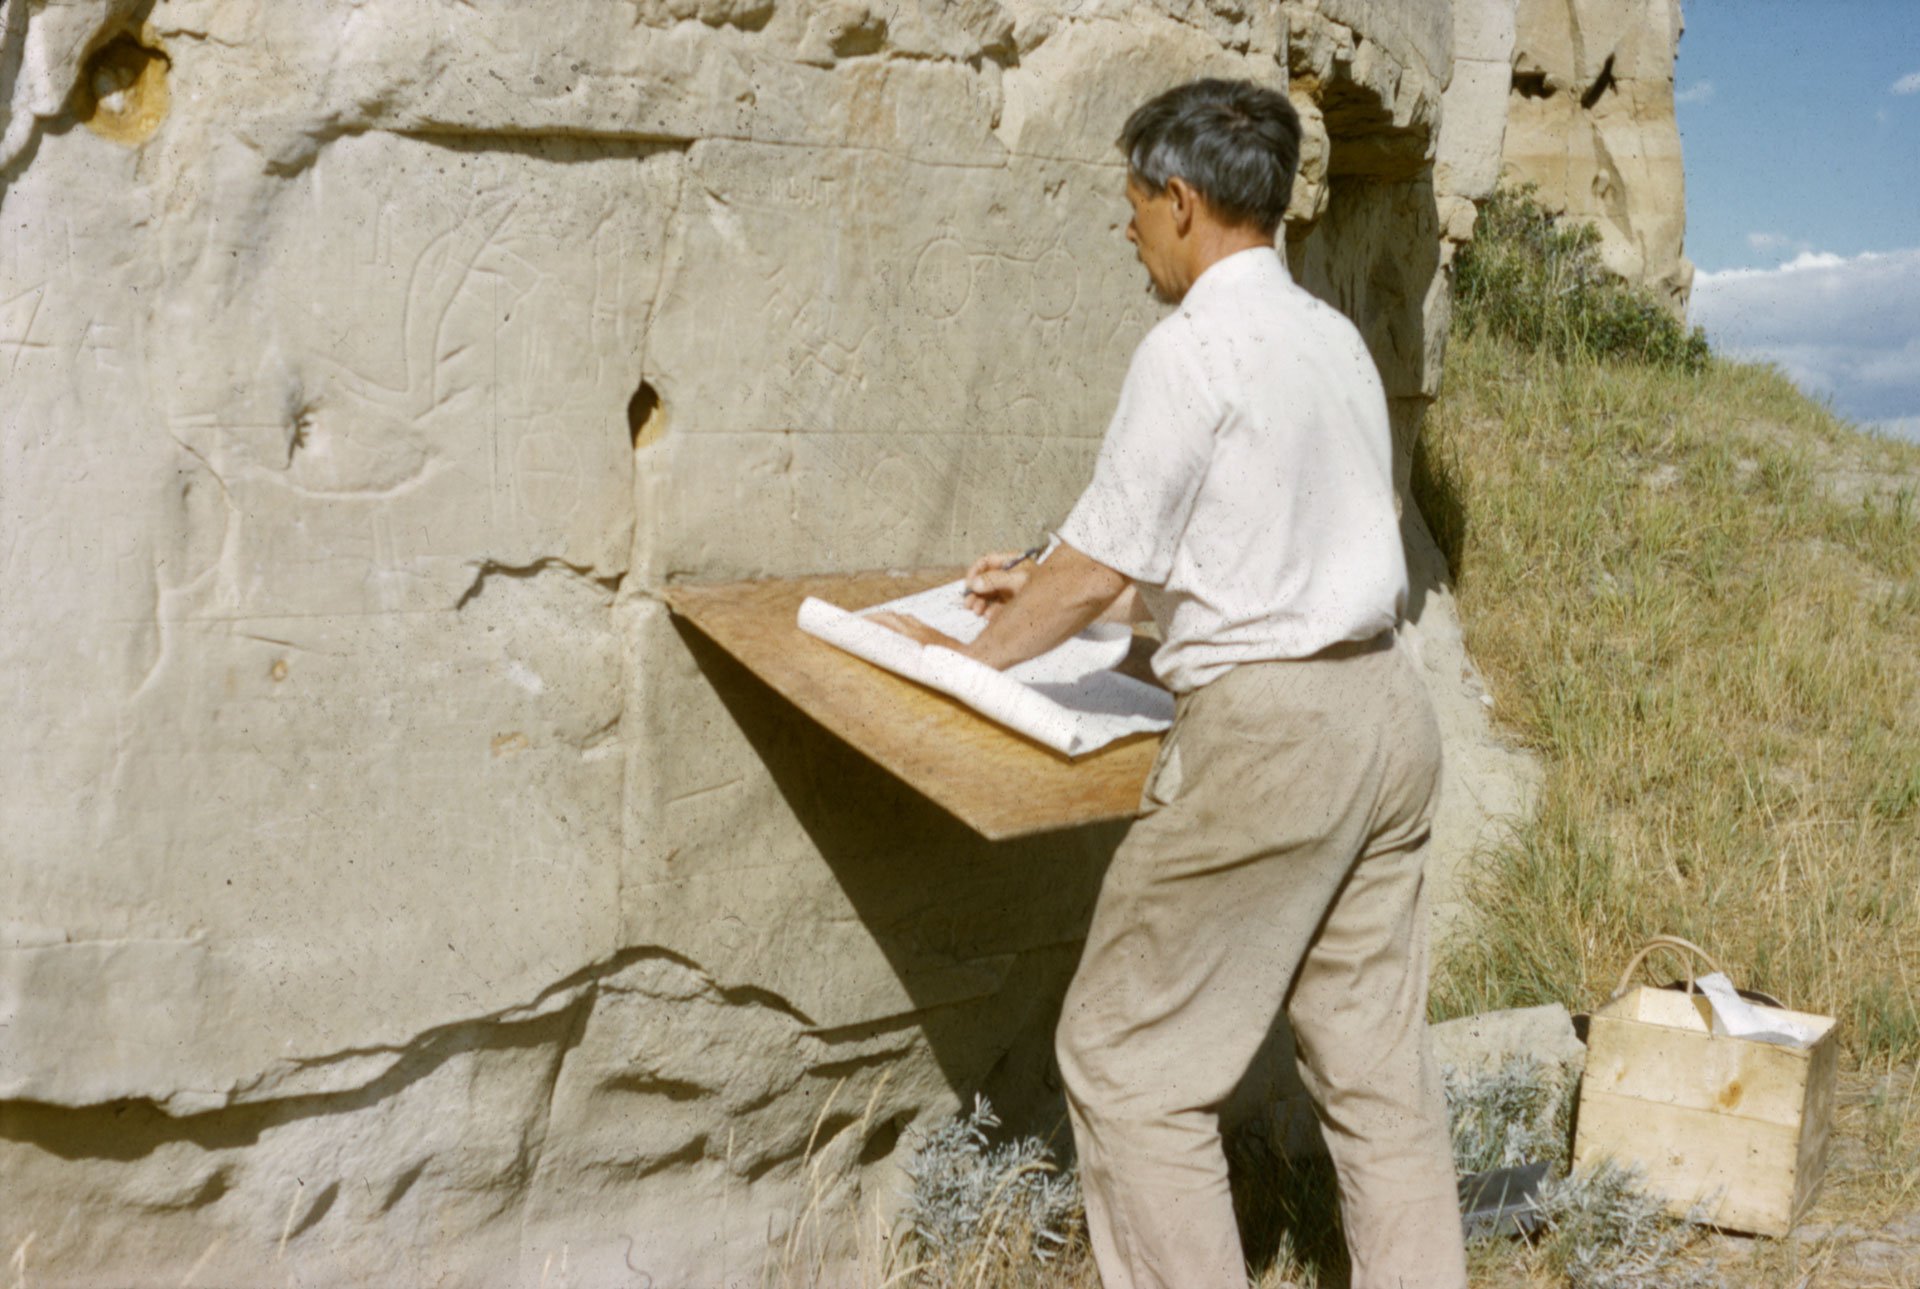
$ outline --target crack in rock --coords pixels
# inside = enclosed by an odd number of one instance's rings
[[[617,594],[625,575],[624,571],[612,574],[601,574],[591,567],[572,563],[558,557],[549,556],[524,565],[514,565],[488,560],[475,564],[476,574],[473,581],[452,607],[457,611],[462,610],[480,595],[491,578],[500,577],[522,580],[534,578],[544,573],[557,571],[567,573],[592,582],[610,595]]]
[[[813,1020],[783,996],[756,985],[722,985],[694,960],[666,947],[650,945],[625,948],[552,984],[528,1002],[432,1027],[401,1043],[368,1045],[291,1058],[226,1093],[196,1092],[195,1105],[205,1105],[207,1096],[223,1097],[223,1104],[181,1115],[169,1113],[166,1098],[145,1097],[79,1105],[60,1105],[29,1100],[0,1103],[33,1107],[48,1121],[83,1118],[105,1107],[144,1119],[142,1132],[125,1134],[120,1143],[48,1147],[113,1158],[137,1158],[170,1141],[192,1142],[209,1149],[252,1143],[264,1129],[294,1120],[348,1113],[387,1099],[429,1075],[454,1056],[474,1050],[519,1047],[569,1038],[576,1043],[587,1012],[602,989],[610,995],[642,993],[609,980],[643,960],[669,963],[690,972],[698,986],[731,1006],[766,1009],[793,1021],[803,1032],[815,1028]],[[235,1122],[233,1112],[246,1110],[245,1122]],[[74,1136],[75,1144],[87,1140],[88,1133]],[[547,1032],[557,1024],[563,1028],[556,1036]]]

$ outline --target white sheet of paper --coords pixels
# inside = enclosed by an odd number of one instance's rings
[[[1803,1022],[1762,1009],[1740,997],[1734,984],[1724,973],[1715,972],[1698,978],[1696,984],[1709,1000],[1712,1017],[1712,1031],[1716,1034],[1793,1047],[1808,1047],[1819,1038],[1822,1031]]]
[[[1073,758],[1130,734],[1162,730],[1171,726],[1174,704],[1169,692],[1110,670],[1127,655],[1132,632],[1120,624],[1098,624],[1047,653],[1002,673],[943,647],[919,645],[895,632],[811,596],[801,606],[797,620],[801,629],[865,660],[954,697],[1003,725]],[[986,622],[965,608],[963,582],[956,581],[864,611],[892,611],[916,617],[955,639],[970,643]]]

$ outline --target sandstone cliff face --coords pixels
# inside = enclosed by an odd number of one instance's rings
[[[1361,323],[1408,440],[1436,384],[1446,308],[1442,261],[1494,177],[1510,6],[1332,0],[1270,8],[1217,0],[661,0],[464,7],[419,0],[0,0],[0,712],[11,735],[0,769],[0,1247],[35,1283],[231,1282],[512,1284],[709,1283],[752,1274],[793,1215],[809,1148],[840,1201],[887,1194],[901,1132],[984,1087],[1017,1123],[1049,1112],[1049,1033],[1114,829],[991,847],[794,714],[663,609],[664,582],[954,562],[1057,521],[1082,484],[1131,346],[1157,316],[1125,241],[1115,131],[1141,97],[1201,73],[1290,84],[1311,131],[1287,247],[1300,278]],[[1439,588],[1417,606],[1457,760],[1443,829],[1456,852],[1512,798],[1513,768],[1456,680],[1466,662]]]
[[[1651,286],[1683,313],[1694,270],[1682,253],[1684,226],[1684,174],[1673,100],[1673,73],[1682,24],[1680,0],[1519,0],[1504,158],[1511,179],[1535,183],[1547,208],[1593,222],[1602,233],[1601,250],[1606,266],[1630,280]]]

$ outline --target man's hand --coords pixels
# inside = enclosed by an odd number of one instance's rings
[[[1001,671],[1049,650],[1090,624],[1131,586],[1127,578],[1062,541],[1044,561],[1012,569],[979,567],[996,559],[991,555],[976,563],[969,576],[970,588],[976,571],[980,571],[982,591],[992,593],[1004,585],[1002,579],[1019,578],[1019,584],[993,604],[985,630],[962,653]]]
[[[1048,651],[1118,605],[1130,588],[1128,578],[1061,542],[1044,562],[1005,569],[1013,555],[988,555],[975,562],[968,574],[969,589],[979,585],[978,597],[986,603],[987,626],[972,644],[964,644],[918,621],[895,613],[874,613],[867,618],[922,644],[939,644],[1000,671]]]
[[[904,635],[922,645],[936,645],[958,651],[965,651],[964,643],[941,632],[919,619],[893,612],[869,614],[866,619]]]
[[[967,609],[990,619],[1028,583],[1034,570],[1031,561],[1024,562],[1024,556],[1018,552],[994,552],[982,556],[968,569],[965,580],[967,591],[965,602]]]

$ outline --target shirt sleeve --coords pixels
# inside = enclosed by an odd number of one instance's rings
[[[1188,335],[1164,323],[1147,335],[1135,352],[1097,458],[1092,480],[1057,533],[1061,541],[1136,581],[1164,585],[1211,460],[1216,429],[1221,415],[1218,398]]]

